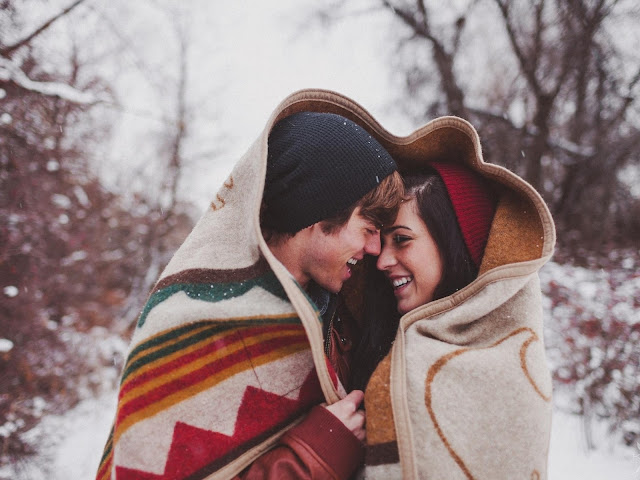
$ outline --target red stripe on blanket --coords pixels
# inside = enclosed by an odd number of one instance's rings
[[[125,397],[128,392],[144,383],[154,379],[175,369],[186,365],[215,351],[224,348],[230,344],[262,334],[271,332],[274,333],[283,333],[287,331],[303,331],[302,325],[268,325],[270,326],[236,329],[220,337],[211,342],[211,338],[205,339],[201,342],[202,346],[195,349],[187,348],[185,354],[171,355],[168,360],[163,361],[160,359],[149,365],[153,368],[144,368],[137,374],[134,372],[121,387],[119,398]]]
[[[179,422],[175,426],[170,450],[168,455],[164,473],[159,475],[121,467],[116,468],[117,480],[175,480],[188,478],[204,478],[235,459],[252,447],[265,440],[313,405],[321,401],[322,395],[315,369],[312,369],[301,388],[299,397],[294,400],[252,387],[246,389],[239,409],[234,434],[230,436],[205,430]]]
[[[291,353],[308,347],[306,335],[302,330],[299,335],[279,337],[240,349],[232,354],[217,358],[192,372],[184,374],[177,378],[141,395],[121,404],[117,416],[115,440],[132,424],[156,413],[198,393],[206,387],[198,388],[198,384],[214,377],[212,383],[216,384],[225,379],[242,371],[253,368],[255,359],[266,354],[274,353],[279,357],[283,357]],[[169,400],[170,395],[175,397],[167,404],[161,406],[155,405],[164,400]],[[144,409],[150,410],[145,413]],[[136,417],[131,418],[135,413]]]
[[[103,463],[101,464],[96,476],[96,480],[109,480],[111,472],[112,463],[113,457],[113,453],[110,453]]]

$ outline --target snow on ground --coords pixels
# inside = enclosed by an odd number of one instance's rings
[[[41,448],[38,455],[18,465],[0,467],[0,480],[89,480],[94,478],[104,445],[114,417],[116,402],[116,392],[107,390],[106,394],[85,400],[63,415],[47,415],[29,434],[30,443]],[[549,480],[640,480],[640,445],[627,447],[621,444],[620,435],[609,436],[606,423],[591,422],[588,429],[580,416],[570,414],[572,401],[569,390],[560,392],[557,387],[554,396],[554,411],[549,458]],[[551,295],[550,282],[570,288],[575,294],[577,303],[586,309],[596,310],[614,295],[617,303],[628,304],[630,315],[623,315],[627,322],[636,323],[640,314],[634,304],[639,285],[635,261],[629,260],[617,270],[608,271],[567,266],[551,262],[541,270],[541,283],[548,301]],[[574,313],[553,311],[553,318],[546,316],[547,330],[545,334],[548,348],[552,346],[562,327],[562,317]],[[104,385],[115,383],[111,367],[105,374]],[[590,432],[594,449],[587,449],[586,432]],[[104,345],[107,335],[95,336],[95,342]],[[551,315],[549,301],[545,306],[545,315]],[[553,369],[553,355],[548,355]],[[624,278],[616,279],[621,274]]]
[[[48,415],[32,430],[28,434],[31,443],[39,445],[40,450],[37,456],[26,460],[19,465],[6,466],[0,469],[0,480],[94,480],[102,453],[114,416],[117,395],[115,391],[97,398],[83,401],[63,415]]]
[[[62,416],[52,416],[45,418],[38,428],[38,437],[50,444],[43,454],[23,467],[21,478],[32,480],[87,480],[94,479],[107,435],[110,429],[116,402],[115,392],[96,399],[86,400]],[[549,459],[549,480],[640,480],[640,448],[626,448],[608,437],[604,425],[593,425],[596,450],[588,451],[585,446],[581,417],[556,410],[554,414]],[[48,474],[42,467],[47,465],[52,468]],[[0,471],[0,478],[17,478],[14,476],[4,476]]]
[[[114,416],[117,392],[96,399],[92,399],[81,403],[65,417],[57,417],[61,422],[60,426],[67,431],[58,445],[53,448],[52,465],[53,480],[61,480],[76,479],[80,480],[94,479],[103,450]]]
[[[549,480],[640,480],[640,448],[626,448],[607,436],[605,425],[592,425],[596,442],[596,450],[588,451],[585,445],[583,430],[583,422],[580,416],[560,412],[556,410],[553,417],[551,441],[549,457]]]

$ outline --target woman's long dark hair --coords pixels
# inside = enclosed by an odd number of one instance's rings
[[[443,262],[443,275],[434,293],[433,301],[448,296],[472,282],[477,276],[478,268],[473,262],[465,243],[450,199],[441,177],[434,170],[430,169],[404,177],[405,189],[405,201],[416,199],[419,214],[436,243]],[[365,289],[364,330],[354,354],[351,383],[354,389],[364,389],[375,367],[387,354],[395,337],[400,316],[397,311],[396,303],[391,286],[383,274],[375,268],[375,260],[367,263],[367,285]]]
[[[405,178],[406,198],[416,198],[419,214],[437,245],[443,262],[443,275],[434,293],[433,301],[448,296],[472,282],[477,276],[478,268],[474,263],[464,241],[451,201],[444,183],[439,175],[434,172],[409,176]]]

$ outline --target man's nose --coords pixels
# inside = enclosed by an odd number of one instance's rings
[[[370,235],[367,239],[364,250],[367,254],[375,256],[379,255],[381,251],[380,233],[376,231],[376,234]]]

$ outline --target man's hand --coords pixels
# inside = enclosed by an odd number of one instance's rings
[[[343,423],[360,441],[364,441],[366,435],[365,426],[365,415],[364,411],[358,409],[364,398],[364,393],[359,390],[354,390],[345,397],[337,402],[331,405],[325,407]]]

